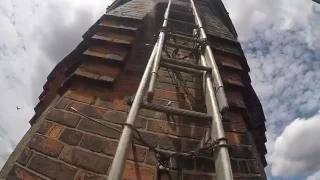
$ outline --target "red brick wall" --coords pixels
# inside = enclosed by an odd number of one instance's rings
[[[120,137],[120,133],[96,122],[104,123],[117,129],[122,130],[120,123],[125,122],[130,106],[127,105],[126,97],[135,93],[139,84],[142,71],[151,49],[144,44],[155,41],[152,36],[155,30],[150,21],[155,18],[145,15],[152,10],[155,5],[142,0],[136,0],[119,7],[102,18],[84,35],[87,46],[67,63],[63,70],[59,69],[56,73],[52,73],[54,77],[44,93],[37,116],[32,121],[33,125],[17,148],[0,174],[0,178],[13,179],[96,179],[101,180],[106,179]],[[256,147],[254,138],[250,134],[250,115],[247,110],[246,93],[246,80],[248,75],[244,65],[239,44],[228,41],[223,43],[214,44],[214,51],[225,86],[230,109],[223,117],[223,122],[230,149],[231,164],[235,179],[248,180],[264,179],[263,165]],[[141,110],[135,125],[147,142],[167,154],[178,152],[187,152],[197,149],[201,140],[209,128],[209,121],[205,119],[177,116],[170,116],[170,121],[167,114],[148,110]],[[215,171],[213,158],[177,156],[170,159],[170,166],[182,169],[162,174],[156,168],[157,163],[154,152],[135,140],[128,153],[123,179],[130,180],[180,179],[186,180],[191,179],[207,180],[215,179]],[[186,88],[177,87],[171,83],[171,79],[165,69],[161,69],[156,87],[154,103],[165,105],[171,100],[173,107],[188,109],[205,112],[201,77],[185,74],[181,74],[186,83]],[[72,107],[96,120],[95,121],[86,118],[73,111]],[[136,3],[140,4],[144,9],[137,9]],[[225,50],[229,49],[235,49],[238,53]],[[57,101],[53,100],[58,94]]]

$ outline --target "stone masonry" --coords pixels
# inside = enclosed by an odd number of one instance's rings
[[[83,35],[83,41],[66,57],[55,67],[48,77],[43,92],[39,97],[40,101],[35,108],[35,115],[30,121],[31,127],[10,157],[0,173],[0,179],[16,180],[20,179],[31,180],[47,180],[51,179],[64,180],[106,180],[121,134],[103,125],[103,123],[122,131],[121,123],[125,122],[130,106],[127,101],[137,89],[163,20],[163,15],[167,0],[117,0],[108,8],[106,13]],[[266,154],[265,119],[261,105],[251,85],[248,65],[227,12],[220,0],[194,0],[203,22],[223,80],[230,108],[223,116],[223,123],[228,141],[232,168],[235,180],[266,180],[264,169],[266,163],[264,155]],[[167,154],[178,152],[187,152],[197,149],[201,140],[209,129],[210,121],[206,119],[193,118],[184,116],[178,116],[142,109],[135,125],[147,142]],[[128,154],[123,175],[123,180],[193,180],[215,180],[214,162],[212,157],[200,157],[176,156],[170,159],[170,166],[179,169],[168,172],[158,171],[155,154],[141,143],[134,140]],[[206,112],[203,93],[201,77],[188,74],[181,73],[184,83],[183,87],[173,83],[170,73],[165,69],[161,68],[156,86],[154,103],[164,105],[172,102],[171,106],[195,111]],[[188,11],[186,0],[173,0],[173,4],[171,18],[176,17],[175,13]],[[71,106],[95,120],[88,119],[73,111]],[[187,55],[188,51],[180,50],[180,56]],[[186,61],[194,62],[187,57]],[[174,50],[168,48],[168,53]]]

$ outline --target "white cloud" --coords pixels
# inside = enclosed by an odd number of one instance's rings
[[[111,0],[94,0],[90,1],[84,0],[79,0],[75,1],[69,0],[58,0],[54,1],[42,0],[25,0],[21,1],[11,0],[1,0],[0,3],[0,87],[0,143],[2,148],[0,148],[0,169],[17,143],[25,133],[29,127],[28,122],[34,113],[33,109],[38,101],[37,98],[40,94],[42,90],[42,86],[45,82],[47,76],[56,63],[73,50],[81,39],[82,34],[103,14],[107,5],[111,3]],[[16,106],[22,107],[17,111]]]
[[[299,173],[313,172],[320,169],[320,143],[318,143],[319,136],[320,122],[320,113],[308,119],[298,119],[294,120],[291,124],[287,126],[283,132],[276,140],[274,144],[274,150],[270,157],[270,159],[272,174],[277,176],[282,175],[293,175]]]
[[[319,180],[320,178],[320,170],[318,171],[312,175],[306,178],[308,179],[305,180]]]
[[[223,0],[237,31],[251,70],[250,74],[253,86],[257,93],[260,99],[266,115],[266,120],[267,130],[266,134],[268,141],[266,144],[268,150],[267,159],[269,163],[267,170],[268,176],[279,175],[274,171],[270,172],[270,170],[275,164],[271,162],[270,156],[276,148],[274,143],[276,139],[293,120],[299,117],[311,117],[315,115],[320,108],[320,34],[320,6],[310,0],[261,0],[258,2],[254,0],[235,1],[231,0]],[[291,174],[296,174],[303,173],[297,169],[292,169]]]

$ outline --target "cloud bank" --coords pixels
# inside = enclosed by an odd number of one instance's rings
[[[317,119],[317,113],[320,108],[320,12],[320,5],[308,0],[261,0],[258,2],[254,0],[235,1],[231,0],[223,0],[239,35],[239,39],[243,48],[251,70],[250,74],[253,85],[261,101],[267,120],[267,130],[266,134],[268,141],[266,145],[268,150],[267,159],[269,165],[266,170],[270,179],[277,177],[285,177],[285,179],[293,179],[306,172],[315,172],[312,161],[302,165],[302,159],[298,166],[302,166],[291,169],[275,159],[282,157],[288,163],[295,160],[289,158],[295,155],[304,158],[308,158],[305,156],[318,157],[316,151],[306,151],[305,154],[300,154],[296,151],[291,152],[289,157],[282,153],[286,149],[290,139],[282,137],[285,129],[289,128],[290,134],[307,133],[308,129],[304,128],[300,129],[292,128],[299,120],[293,121],[299,117],[303,118]],[[318,149],[317,143],[311,143],[309,149]],[[315,133],[317,129],[313,128],[311,133]]]
[[[0,168],[2,166],[17,144],[29,127],[28,122],[34,113],[33,109],[38,101],[37,97],[40,95],[47,76],[56,63],[73,50],[80,41],[83,33],[104,13],[105,9],[111,2],[111,0],[91,0],[93,1],[79,0],[75,1],[69,0],[57,0],[53,1],[45,0],[25,0],[21,1],[11,0],[1,0],[0,3],[0,87],[0,143],[2,147],[0,150]],[[17,110],[18,105],[21,109]]]
[[[298,119],[294,120],[291,124],[287,126],[283,132],[276,140],[274,144],[274,151],[271,155],[270,159],[270,163],[272,164],[271,170],[274,175],[291,175],[297,173],[302,173],[316,171],[320,169],[320,143],[318,142],[319,136],[320,122],[320,112],[313,117],[309,119]],[[318,177],[319,175],[317,174],[313,177]]]

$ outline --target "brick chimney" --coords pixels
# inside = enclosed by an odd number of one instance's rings
[[[0,178],[11,180],[21,179],[34,180],[46,179],[69,180],[84,180],[89,179],[106,180],[110,167],[121,133],[102,125],[106,124],[122,131],[121,123],[125,122],[130,106],[127,101],[136,91],[160,29],[167,0],[117,0],[108,8],[106,13],[83,35],[83,41],[65,58],[50,73],[39,97],[40,101],[35,108],[35,115],[30,121],[31,127],[22,139],[0,172]],[[226,10],[220,0],[195,0],[196,5],[202,19],[210,43],[221,74],[230,108],[223,116],[223,123],[228,141],[233,174],[235,180],[261,180],[266,179],[264,169],[266,162],[264,155],[266,154],[265,119],[260,102],[252,87],[248,73],[249,69],[245,56],[237,39],[237,35]],[[186,152],[197,149],[201,140],[209,126],[210,120],[180,116],[173,116],[163,113],[142,109],[135,125],[147,142],[165,153]],[[139,142],[134,141],[128,153],[123,176],[124,180],[154,180],[159,179],[188,180],[192,179],[203,180],[215,179],[215,172],[214,161],[212,157],[175,157],[170,159],[170,165],[176,169],[168,172],[163,172],[158,169],[154,152]],[[156,86],[154,103],[166,105],[171,101],[171,106],[205,112],[204,100],[201,77],[182,73],[185,84],[183,88],[173,84],[169,73],[164,69],[160,69],[158,81]],[[172,19],[186,9],[186,0],[173,0]],[[72,110],[72,107],[93,119],[89,119]],[[181,51],[181,55],[189,53]]]

